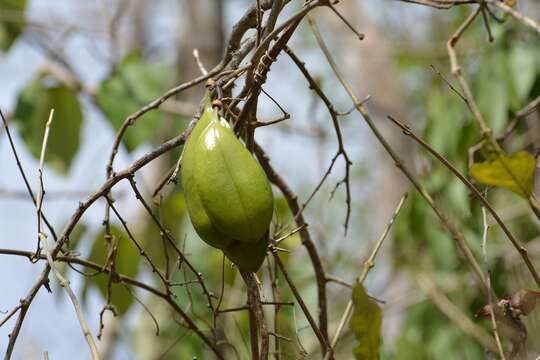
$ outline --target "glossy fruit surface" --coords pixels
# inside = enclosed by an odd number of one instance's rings
[[[244,242],[257,243],[268,230],[273,214],[273,197],[270,185],[263,169],[253,156],[238,139],[224,120],[218,121],[213,120],[205,129],[199,138],[195,148],[195,175],[198,193],[201,201],[209,217],[218,230],[234,239]]]
[[[190,219],[198,235],[208,244],[223,251],[228,258],[242,270],[256,272],[264,261],[269,241],[269,228],[273,213],[273,197],[270,185],[262,167],[237,137],[224,119],[219,119],[218,113],[207,100],[206,107],[185,145],[181,161],[181,178]]]
[[[206,212],[201,202],[196,188],[195,175],[195,155],[194,148],[201,134],[210,123],[214,117],[218,117],[214,110],[208,106],[197,123],[186,143],[182,156],[181,166],[181,179],[185,194],[186,202],[191,221],[197,233],[205,242],[214,247],[221,249],[232,246],[233,240],[216,230]]]
[[[255,272],[260,268],[265,258],[267,249],[269,242],[268,234],[266,234],[259,241],[253,244],[248,244],[241,242],[236,242],[229,248],[223,250],[226,256],[242,270],[246,271]]]

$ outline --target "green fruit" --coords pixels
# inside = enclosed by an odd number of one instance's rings
[[[194,228],[203,241],[216,248],[222,249],[226,256],[242,270],[256,272],[264,261],[269,241],[269,228],[273,213],[273,197],[270,185],[261,166],[238,139],[225,120],[220,118],[207,100],[205,109],[185,145],[181,161],[181,176],[188,212]]]
[[[200,238],[213,247],[221,249],[232,246],[233,240],[217,231],[214,227],[203,206],[196,190],[195,173],[195,155],[194,148],[201,134],[210,123],[213,118],[218,116],[210,105],[208,106],[197,123],[186,143],[183,151],[181,163],[181,175],[182,185],[184,189],[187,207],[190,218],[195,229]]]
[[[218,121],[214,118],[201,134],[195,145],[195,180],[199,197],[208,216],[218,231],[238,241],[249,243],[257,243],[268,231],[273,213],[273,197],[271,188],[263,169],[253,156],[238,139],[225,120]]]
[[[256,272],[262,264],[265,258],[269,242],[268,234],[265,234],[262,239],[254,244],[248,244],[241,242],[236,242],[229,248],[223,250],[226,256],[243,271]]]

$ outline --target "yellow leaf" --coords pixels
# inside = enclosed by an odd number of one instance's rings
[[[354,355],[356,360],[378,360],[380,356],[382,312],[378,304],[368,296],[361,282],[357,282],[354,286],[352,298],[354,307],[354,311],[351,320],[350,327],[356,338],[358,344],[354,349]]]
[[[533,187],[536,164],[536,159],[526,151],[520,151],[510,156],[501,156],[493,160],[480,163],[473,164],[470,170],[470,175],[475,178],[478,182],[489,185],[505,188],[527,199],[531,195]]]

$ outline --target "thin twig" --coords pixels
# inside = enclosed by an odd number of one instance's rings
[[[193,49],[193,55],[195,59],[201,73],[204,76],[208,75],[208,71],[206,69],[199,56],[199,52],[198,49]]]
[[[99,360],[99,355],[98,350],[88,326],[82,310],[82,308],[75,294],[71,288],[68,280],[66,280],[56,267],[47,242],[47,235],[43,232],[41,220],[42,218],[41,213],[44,195],[43,169],[46,150],[49,136],[50,128],[54,114],[54,109],[51,109],[48,120],[46,123],[40,156],[38,172],[39,187],[36,211],[37,209],[38,229],[38,238],[45,253],[49,265],[60,284],[66,291],[74,307],[81,329],[90,349],[93,360]]]
[[[325,94],[306,68],[305,63],[301,61],[295,53],[287,46],[284,50],[299,69],[308,82],[310,89],[312,89],[324,103],[332,120],[332,122],[338,143],[338,149],[325,173],[317,185],[300,210],[295,216],[296,216],[305,209],[311,200],[320,189],[324,182],[330,174],[338,158],[342,156],[345,163],[345,175],[337,184],[333,192],[334,192],[340,184],[345,184],[346,196],[346,205],[347,209],[344,224],[344,230],[346,235],[348,227],[351,211],[351,202],[350,169],[352,163],[345,149],[341,128],[338,119],[338,114],[329,98]],[[310,18],[308,14],[308,21]]]
[[[350,283],[338,278],[333,276],[327,275],[326,279],[328,283],[329,282],[332,282],[341,285],[350,289],[352,289],[353,285]]]
[[[243,278],[247,288],[247,294],[248,298],[247,303],[247,308],[249,312],[250,326],[250,339],[252,355],[252,360],[267,360],[269,352],[269,339],[263,310],[261,304],[260,295],[258,287],[253,273],[240,271],[242,278]],[[259,351],[259,333],[261,338],[261,342],[260,353]]]
[[[359,278],[359,282],[363,283],[369,272],[375,265],[374,261],[382,245],[404,204],[409,194],[405,193],[401,198],[397,205],[391,218],[376,243],[369,257],[364,263],[362,273]],[[340,320],[338,327],[334,336],[332,339],[331,345],[332,349],[335,349],[337,343],[346,323],[347,323],[352,311],[353,303],[350,299]],[[329,359],[327,356],[325,360]]]
[[[63,276],[58,270],[55,265],[50,251],[48,247],[47,240],[46,236],[42,236],[42,248],[44,249],[47,260],[55,276],[58,280],[61,286],[65,289],[68,294],[76,312],[79,323],[89,347],[92,355],[92,359],[96,360],[100,359],[99,353],[91,332],[89,328],[86,320],[84,316],[82,308],[75,294],[70,286],[70,282],[66,279]]]
[[[483,205],[481,208],[482,214],[483,230],[481,247],[483,254],[484,258],[484,262],[487,263],[487,237],[489,229],[489,225],[487,220],[487,216],[486,209]]]
[[[68,264],[80,265],[90,269],[96,270],[107,274],[111,272],[104,264],[100,264],[87,260],[72,256],[57,256],[55,259],[56,262],[62,262]],[[128,284],[142,289],[159,297],[166,295],[164,292],[154,287],[128,276],[115,272],[112,275],[116,282]],[[34,254],[33,252],[22,250],[0,248],[0,254],[5,255],[24,257],[30,260]],[[44,254],[40,254],[38,260],[48,260]]]
[[[8,312],[4,318],[0,321],[0,327],[4,325],[10,318],[18,312],[21,306],[21,304],[15,306],[12,310]],[[34,255],[33,253],[29,253],[30,255],[30,257]]]
[[[136,197],[150,216],[155,224],[159,229],[167,241],[171,246],[176,253],[180,258],[183,264],[185,264],[195,276],[197,280],[200,285],[203,292],[207,299],[209,308],[215,310],[212,302],[212,296],[205,283],[202,275],[191,263],[186,257],[182,251],[178,247],[176,241],[169,230],[167,230],[157,217],[142,195],[140,191],[137,186],[133,176],[130,176],[128,179]]]
[[[118,210],[113,203],[107,200],[110,207],[126,232],[126,233],[139,252],[140,255],[147,260],[148,264],[151,266],[152,272],[156,274],[160,279],[163,283],[164,286],[167,290],[169,287],[169,281],[158,267],[154,263],[147,253],[135,238],[133,234],[129,228],[125,219],[121,215]]]
[[[20,174],[27,190],[28,194],[32,201],[34,205],[37,205],[36,198],[31,187],[15,147],[7,121],[1,109],[0,110],[0,114],[7,137]],[[46,226],[53,237],[56,242],[58,238],[54,229],[42,211],[41,215]]]
[[[300,211],[300,207],[297,196],[287,184],[280,174],[277,173],[270,163],[270,159],[259,145],[255,142],[255,153],[270,181],[278,187],[287,201],[289,207],[293,214],[300,214],[295,219],[298,228],[302,228],[299,232],[302,242],[310,258],[315,275],[317,287],[318,304],[319,326],[322,337],[326,340],[320,344],[324,348],[324,344],[328,342],[328,335],[327,331],[328,325],[326,283],[326,277],[323,264],[317,249],[312,239],[303,215]]]
[[[358,40],[364,40],[365,36],[364,34],[359,32],[337,9],[333,6],[331,2],[328,2],[328,5],[330,8],[345,25],[357,36]]]
[[[492,337],[488,335],[484,329],[472,322],[466,314],[465,314],[446,297],[436,286],[434,282],[428,275],[419,273],[414,276],[418,284],[422,289],[431,299],[436,306],[452,321],[467,334],[477,341],[492,352],[498,352],[498,348]]]
[[[492,295],[492,291],[488,291],[488,305],[489,303],[488,309],[491,321],[493,333],[497,347],[501,360],[506,360],[499,334],[494,309],[496,305]],[[491,290],[491,276],[488,271],[488,286]]]
[[[494,5],[510,15],[523,24],[532,29],[538,34],[540,34],[540,24],[528,17],[515,10],[503,2],[495,0],[484,0],[487,2]]]
[[[271,246],[271,250],[277,265],[284,277],[295,298],[300,306],[310,325],[322,346],[323,346],[324,350],[323,352],[327,354],[331,354],[332,350],[320,330],[308,309],[299,292],[290,277],[276,251]],[[331,357],[333,355],[326,355]]]
[[[473,4],[478,2],[478,0],[396,0],[402,2],[422,5],[432,7],[438,9],[449,9],[455,6],[469,4]]]
[[[402,129],[403,133],[413,139],[423,147],[435,157],[455,175],[476,197],[490,213],[499,225],[514,247],[519,253],[538,286],[540,287],[540,278],[532,262],[529,258],[527,249],[519,242],[499,216],[493,207],[475,186],[452,165],[448,160],[420,138],[407,126],[390,116],[387,117],[395,124]]]
[[[209,78],[219,73],[222,67],[218,66],[205,75],[202,75],[190,81],[171,89],[161,96],[146,105],[127,117],[123,124],[121,126],[116,136],[111,152],[107,166],[107,172],[109,179],[113,173],[113,166],[114,160],[118,152],[119,147],[125,133],[129,127],[134,125],[138,119],[148,112],[157,108],[168,99],[187,89],[188,89],[205,81]]]
[[[152,286],[135,279],[119,273],[114,273],[113,276],[117,282],[134,286],[144,290],[166,301],[172,309],[176,312],[183,318],[187,325],[188,330],[192,330],[200,337],[204,338],[206,337],[196,325],[178,305],[171,297],[170,295]],[[102,271],[109,274],[110,270],[103,265],[105,264],[99,264],[86,260],[68,256],[57,256],[55,261],[65,262],[65,263],[81,265],[97,271]],[[35,253],[28,251],[0,248],[0,254],[19,256],[24,257],[31,260]],[[215,355],[220,359],[224,359],[212,342],[206,343],[215,351]],[[38,260],[47,260],[45,255],[41,254]]]
[[[172,177],[176,169],[176,165],[172,167],[171,167],[164,177],[162,178],[152,193],[152,198],[156,198],[160,193],[163,188],[168,184],[176,181],[176,179]]]
[[[475,258],[462,233],[447,217],[440,207],[420,183],[387,141],[375,125],[370,115],[365,108],[341,73],[332,55],[326,46],[322,37],[316,26],[314,26],[314,33],[321,48],[327,60],[335,75],[352,101],[355,107],[369,127],[379,142],[394,161],[397,166],[413,185],[436,214],[446,229],[449,231],[459,248],[463,253],[475,275],[476,275],[484,291],[487,291],[487,282],[479,264]]]
[[[160,329],[159,324],[156,318],[152,313],[150,309],[145,304],[142,300],[138,298],[134,291],[128,286],[126,284],[122,284],[124,287],[143,308],[150,317],[155,325],[156,331],[155,335],[158,336],[160,335]]]
[[[510,167],[504,156],[504,151],[494,137],[491,130],[487,124],[475,100],[469,85],[462,72],[461,67],[458,61],[456,50],[456,45],[463,35],[471,25],[482,10],[482,6],[479,6],[476,10],[472,12],[453,34],[447,42],[447,50],[451,65],[452,72],[458,81],[463,92],[468,107],[480,130],[481,135],[493,148],[497,155],[506,173],[509,175],[524,194],[528,194],[529,192],[526,187]],[[536,196],[533,191],[529,196],[528,201],[530,207],[536,217],[540,220],[540,205]]]
[[[537,110],[540,106],[540,95],[539,95],[521,109],[516,112],[514,117],[508,124],[503,134],[497,138],[498,141],[507,139],[509,135],[513,132],[520,120],[524,118],[532,113]]]
[[[488,307],[490,315],[492,326],[493,332],[501,360],[506,360],[498,331],[496,318],[493,310],[496,305],[494,299],[491,289],[492,289],[491,280],[491,275],[488,270],[487,282],[488,280]],[[486,208],[482,205],[482,219],[483,227],[482,244],[481,246],[484,257],[484,262],[486,266],[488,266],[487,247],[487,240],[489,228],[487,217]]]
[[[123,170],[116,173],[110,178],[94,193],[81,203],[70,219],[67,224],[51,252],[52,259],[55,259],[61,248],[66,242],[78,222],[84,213],[99,199],[104,196],[120,181],[129,178],[137,171],[158,157],[183,144],[194,122],[193,120],[188,129],[174,138],[162,144],[158,147],[140,158]],[[51,268],[47,265],[33,286],[22,300],[18,318],[9,339],[6,355],[9,359],[12,353],[21,328],[29,307],[42,286],[47,283],[48,275]],[[201,340],[211,348],[214,353],[219,359],[223,358],[219,350],[214,343],[206,336],[183,310],[178,305],[174,300],[165,294],[164,298],[184,320],[189,328],[194,331]],[[107,269],[98,268],[98,270],[106,271]]]

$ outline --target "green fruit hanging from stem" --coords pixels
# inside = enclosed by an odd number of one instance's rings
[[[241,242],[235,242],[231,247],[222,250],[226,256],[242,270],[246,271],[255,272],[258,270],[264,261],[269,243],[268,232],[257,242],[253,244],[248,244]]]
[[[210,123],[212,119],[216,114],[214,114],[215,110],[208,104],[187,141],[182,154],[181,167],[181,179],[184,190],[188,212],[193,225],[198,235],[206,242],[210,245],[219,249],[223,249],[232,245],[233,240],[220,233],[215,229],[200,200],[195,179],[195,153],[194,149],[201,134]]]
[[[242,270],[257,271],[264,259],[269,240],[269,229],[273,213],[273,195],[270,185],[262,167],[236,136],[226,121],[218,116],[217,110],[207,106],[186,144],[182,157],[182,183],[184,188],[189,215],[196,231],[201,238],[210,245],[223,250],[226,256]]]
[[[209,216],[216,227],[222,232],[239,241],[253,243],[258,242],[268,230],[273,214],[273,198],[270,185],[262,168],[253,156],[238,139],[224,119],[214,120],[206,127],[199,139],[195,149],[196,163],[195,174],[199,196]]]

